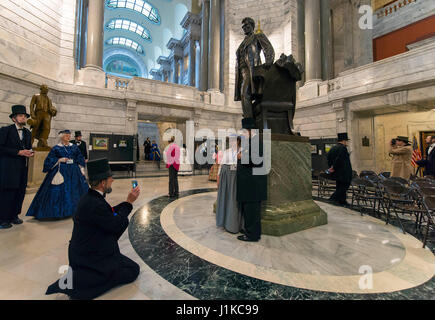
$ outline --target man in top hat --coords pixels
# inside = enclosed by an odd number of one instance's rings
[[[25,191],[27,186],[28,170],[28,158],[34,155],[31,143],[31,134],[29,130],[24,127],[29,116],[26,111],[26,107],[22,105],[13,105],[10,117],[14,124],[0,128],[0,201],[1,205],[0,212],[0,229],[6,229],[12,227],[12,224],[21,224],[22,220],[17,217],[21,212],[22,205],[25,195]]]
[[[74,225],[68,253],[71,277],[66,280],[61,279],[48,287],[46,294],[61,293],[66,294],[73,299],[94,299],[114,287],[132,282],[136,279],[139,274],[140,269],[138,264],[120,253],[118,240],[127,228],[129,223],[128,216],[132,210],[132,204],[138,197],[140,193],[139,187],[132,189],[128,194],[126,201],[113,207],[105,200],[105,196],[112,191],[111,187],[113,180],[108,160],[104,159],[92,160],[87,163],[90,189],[80,200],[76,211],[73,216]]]
[[[244,220],[244,234],[237,238],[242,241],[256,242],[260,240],[261,236],[261,201],[267,200],[267,175],[253,175],[253,167],[261,167],[262,163],[256,164],[252,162],[253,149],[257,149],[261,158],[262,154],[262,142],[259,134],[255,134],[250,130],[255,129],[255,122],[253,118],[246,118],[242,120],[242,127],[247,130],[245,135],[241,137],[246,141],[244,143],[242,139],[242,149],[237,156],[237,183],[236,187],[237,191],[237,200],[241,209],[241,214]]]
[[[349,140],[347,133],[338,133],[338,144],[330,149],[327,155],[328,165],[330,168],[328,169],[330,173],[332,173],[336,180],[336,191],[331,195],[330,199],[334,204],[342,206],[347,206],[348,204],[346,200],[347,196],[347,191],[350,186],[352,178],[352,168],[350,160],[350,156],[347,147],[347,143]]]
[[[394,144],[392,140],[390,143],[390,148],[389,153],[392,158],[392,164],[391,177],[400,177],[408,180],[413,172],[413,168],[411,162],[413,150],[411,145],[409,142],[408,137],[402,136],[398,136],[395,140]]]
[[[420,160],[416,162],[420,167],[425,167],[424,176],[430,175],[435,177],[435,136],[430,136],[430,135],[426,137],[426,141],[427,147],[425,153],[425,159]]]
[[[85,160],[85,162],[88,162],[88,158],[86,142],[82,140],[82,136],[81,131],[75,131],[75,139],[71,141],[70,142],[78,147],[82,154]]]

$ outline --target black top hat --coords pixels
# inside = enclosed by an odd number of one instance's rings
[[[11,109],[12,111],[12,113],[8,116],[11,118],[16,115],[21,114],[25,114],[27,117],[28,118],[31,116],[27,113],[26,108],[24,105],[13,105]]]
[[[242,121],[242,128],[245,129],[255,129],[255,120],[252,118],[243,118]]]
[[[67,129],[61,131],[60,130],[58,134],[71,134],[71,131]]]
[[[403,136],[399,136],[395,139],[398,140],[405,142],[406,144],[410,144],[409,141],[408,137]]]
[[[346,132],[344,133],[338,133],[338,137],[337,140],[339,141],[343,141],[347,140],[345,141],[351,140],[348,137],[348,133]]]
[[[77,137],[82,136],[81,131],[75,131],[75,137]]]
[[[112,173],[110,168],[109,163],[107,158],[104,158],[100,159],[92,160],[87,163],[88,175],[90,181],[96,181],[103,180],[107,178],[112,176]]]

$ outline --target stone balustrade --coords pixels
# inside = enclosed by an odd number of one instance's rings
[[[118,76],[110,75],[111,74],[106,74],[106,83],[105,87],[109,89],[127,89],[130,81],[130,80],[131,79]]]

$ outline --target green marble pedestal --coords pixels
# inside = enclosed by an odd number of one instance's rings
[[[311,162],[311,153],[309,139],[305,137],[272,134],[271,151],[271,170],[268,176],[268,200],[263,203],[262,214],[262,233],[267,235],[280,236],[322,225],[327,224],[327,215],[312,199]]]

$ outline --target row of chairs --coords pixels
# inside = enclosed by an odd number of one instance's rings
[[[415,227],[418,233],[423,234],[423,247],[425,247],[430,230],[434,230],[435,212],[435,178],[429,177],[424,178],[413,176],[408,180],[398,177],[391,177],[389,172],[382,172],[379,175],[372,171],[362,171],[359,175],[354,171],[350,189],[349,190],[351,198],[351,207],[353,210],[355,203],[362,216],[364,210],[370,210],[380,218],[382,213],[385,215],[387,225],[390,221],[391,215],[394,214],[401,229],[405,233],[405,229],[399,215],[408,215],[415,219]],[[329,175],[320,171],[318,174],[313,173],[313,188],[316,189],[319,198],[325,198],[329,197],[331,193],[335,191],[335,181],[330,179]],[[425,225],[425,231],[422,230]]]

